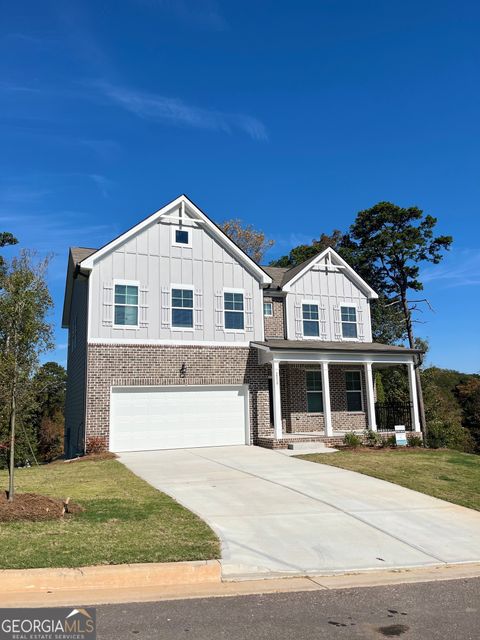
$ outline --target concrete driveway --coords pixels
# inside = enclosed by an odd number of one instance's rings
[[[273,575],[323,574],[334,572],[480,561],[480,513],[461,507],[379,480],[353,472],[300,460],[258,447],[237,447],[212,448],[128,453],[121,454],[120,459],[133,472],[172,497],[208,522],[221,538],[223,575],[227,579]]]

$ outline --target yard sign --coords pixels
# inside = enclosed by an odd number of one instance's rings
[[[396,445],[399,446],[407,446],[407,442],[405,426],[403,425],[395,425],[395,433]]]

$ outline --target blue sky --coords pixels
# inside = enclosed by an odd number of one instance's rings
[[[23,246],[54,254],[48,278],[54,298],[57,347],[51,357],[65,363],[67,334],[59,328],[68,246],[99,246],[178,195],[185,192],[216,221],[237,216],[261,228],[277,242],[267,259],[286,253],[293,246],[336,228],[347,229],[358,211],[383,199],[403,206],[416,205],[439,218],[438,231],[454,235],[454,246],[442,265],[424,268],[425,291],[435,312],[425,309],[416,332],[431,341],[430,364],[470,371],[480,371],[480,342],[478,335],[480,268],[480,143],[480,82],[480,6],[474,2],[304,1],[215,2],[208,0],[132,0],[97,2],[44,2],[3,3],[0,35],[0,230],[14,231]]]

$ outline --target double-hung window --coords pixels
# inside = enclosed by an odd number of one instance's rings
[[[243,293],[237,292],[230,292],[224,291],[224,305],[225,329],[230,330],[237,330],[244,331],[244,298]]]
[[[272,317],[273,315],[273,303],[271,302],[265,302],[263,303],[264,315],[266,317]]]
[[[342,337],[346,339],[355,339],[358,337],[357,326],[357,312],[355,307],[345,306],[341,306],[341,315]]]
[[[119,326],[129,326],[138,327],[138,286],[129,284],[115,284],[114,299],[114,325]]]
[[[172,288],[172,327],[183,329],[193,328],[193,289],[188,289]]]
[[[302,303],[303,336],[308,337],[319,337],[319,309],[317,304]]]
[[[306,372],[307,405],[307,412],[312,413],[319,413],[323,412],[323,399],[321,370],[311,370]]]
[[[346,383],[346,390],[347,410],[351,412],[363,411],[362,392],[362,388],[361,375],[360,371],[345,371]]]

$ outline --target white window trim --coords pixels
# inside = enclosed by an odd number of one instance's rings
[[[264,311],[263,313],[264,317],[273,317],[273,302],[271,301],[263,301],[264,308],[263,306]],[[271,312],[269,313],[265,313],[265,304],[270,305]]]
[[[305,370],[305,380],[307,400],[307,409],[306,411],[307,415],[313,415],[313,416],[317,415],[322,416],[324,415],[324,411],[318,412],[308,412],[308,393],[321,393],[322,399],[322,405],[324,408],[324,394],[323,385],[322,372],[320,368],[309,368]],[[321,384],[322,388],[321,391],[309,391],[307,385],[307,372],[311,371],[318,372],[320,375]]]
[[[222,302],[223,306],[223,324],[224,326],[223,331],[226,333],[232,333],[245,334],[246,332],[245,326],[246,322],[246,311],[245,307],[246,305],[246,301],[245,290],[241,289],[224,287],[222,292],[223,300]],[[242,294],[243,298],[243,321],[244,329],[226,329],[226,315],[225,317],[226,312],[231,310],[225,309],[225,293],[238,293]],[[238,311],[232,311],[235,313],[241,313]]]
[[[190,332],[190,333],[195,331],[194,327],[195,317],[194,319],[195,311],[195,293],[193,285],[177,284],[170,284],[170,330],[178,332]],[[173,326],[173,289],[178,289],[191,290],[193,294],[192,319],[192,327],[177,327]]]
[[[361,410],[353,411],[349,411],[347,406],[347,413],[352,415],[365,413],[364,400],[364,387],[361,369],[344,369],[344,375],[348,372],[355,372],[359,374],[360,378],[360,391],[350,391],[346,389],[346,376],[344,377],[345,381],[345,389],[346,395],[348,398],[348,393],[360,393],[361,401]]]
[[[343,303],[339,305],[339,312],[340,316],[339,320],[340,322],[340,326],[341,340],[346,341],[359,342],[359,334],[358,311],[358,305],[355,303]],[[355,323],[356,327],[357,337],[353,338],[345,337],[344,338],[343,333],[342,308],[354,308],[356,315],[356,321]],[[349,324],[353,324],[351,321]]]
[[[140,309],[140,281],[114,279],[113,284],[113,310],[112,327],[116,329],[131,330],[135,330],[139,329]],[[117,306],[115,302],[115,289],[116,285],[137,286],[137,325],[119,325],[115,324],[115,307]],[[118,306],[136,306],[134,305],[120,305]]]
[[[320,341],[320,305],[317,301],[313,300],[302,300],[300,304],[301,306],[301,314],[302,338],[305,340],[315,340]],[[317,321],[318,327],[318,336],[306,336],[304,333],[304,326],[303,307],[304,303],[306,305],[317,306],[317,313],[318,317]],[[311,320],[314,322],[316,320]]]
[[[181,225],[172,225],[172,232],[171,241],[173,246],[184,248],[192,248],[192,228],[185,228]],[[176,231],[186,231],[188,234],[188,243],[180,243],[176,242]]]

